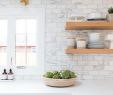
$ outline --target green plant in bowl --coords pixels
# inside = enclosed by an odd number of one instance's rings
[[[76,73],[69,70],[62,70],[60,71],[52,71],[46,72],[43,76],[47,78],[60,79],[65,79],[76,78],[78,76],[75,74]]]
[[[66,70],[62,70],[61,72],[60,70],[60,75],[62,79],[67,79],[71,78],[70,75],[71,77],[70,72],[72,71]]]
[[[47,72],[42,76],[49,78],[53,78],[53,73],[51,72]]]
[[[108,13],[111,14],[113,13],[113,7],[109,7],[111,8],[108,8]]]
[[[49,86],[56,87],[66,87],[71,86],[75,84],[75,82],[77,75],[73,72],[69,70],[63,70],[59,71],[51,71],[47,72],[42,76],[44,76],[43,79],[44,83]]]

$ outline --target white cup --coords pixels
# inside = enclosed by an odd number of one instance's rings
[[[84,40],[78,40],[77,43],[77,48],[86,48],[86,41]]]

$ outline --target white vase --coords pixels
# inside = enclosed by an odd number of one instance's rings
[[[107,19],[109,22],[113,22],[113,13],[111,14],[109,14],[107,15]]]

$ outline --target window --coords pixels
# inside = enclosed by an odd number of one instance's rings
[[[7,60],[7,33],[8,29],[7,31],[8,27],[8,21],[3,19],[0,19],[0,63],[2,66],[6,66]]]
[[[29,8],[24,10],[19,8],[15,9],[11,8],[12,9],[0,9],[1,13],[0,14],[0,68],[5,66],[15,68],[16,72],[20,74],[20,69],[17,68],[27,67],[26,68],[22,70],[24,74],[40,74],[43,72],[44,66],[44,20],[44,9]],[[9,12],[10,10],[10,14]]]
[[[37,64],[37,20],[35,19],[17,19],[16,22],[16,66],[36,66]]]

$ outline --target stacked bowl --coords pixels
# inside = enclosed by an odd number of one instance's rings
[[[105,42],[100,39],[100,33],[89,33],[88,36],[88,48],[101,49],[105,47],[104,43]]]

